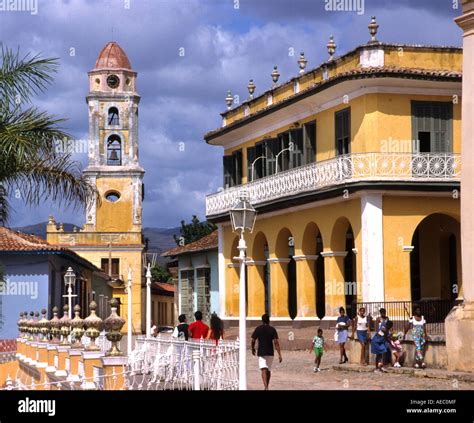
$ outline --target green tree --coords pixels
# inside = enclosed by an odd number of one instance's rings
[[[170,282],[172,278],[168,270],[165,266],[156,265],[156,266],[151,269],[152,276],[152,280],[154,281],[163,282]]]
[[[9,196],[16,191],[27,205],[38,205],[48,199],[58,201],[59,205],[85,206],[92,195],[98,196],[95,187],[83,176],[79,164],[71,159],[71,153],[65,153],[58,148],[60,142],[70,139],[69,135],[59,126],[65,121],[40,110],[31,104],[32,96],[44,92],[53,80],[52,75],[58,70],[58,59],[27,55],[20,57],[19,52],[5,47],[0,42],[0,224],[4,224],[9,218]]]
[[[198,240],[216,230],[218,228],[213,223],[205,221],[206,222],[200,222],[196,215],[193,215],[190,223],[185,223],[184,219],[181,221],[180,236],[174,235],[174,239],[176,243],[180,246],[185,245]]]

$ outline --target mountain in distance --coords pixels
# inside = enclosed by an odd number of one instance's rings
[[[158,256],[165,251],[176,246],[176,242],[174,240],[173,235],[180,235],[180,227],[170,228],[161,228],[145,227],[143,230],[144,235],[148,240],[148,252],[153,253],[158,253]],[[13,228],[13,229],[21,232],[38,236],[46,240],[46,228],[47,222],[41,222],[41,223],[19,227]],[[64,227],[65,231],[72,231],[75,225],[70,223],[64,223]],[[157,261],[162,261],[158,259]]]

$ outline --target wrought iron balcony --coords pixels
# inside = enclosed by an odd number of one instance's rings
[[[245,189],[249,194],[251,203],[257,206],[275,200],[300,194],[349,183],[374,181],[401,182],[460,182],[461,164],[460,153],[358,153],[357,154],[343,155],[329,160],[313,163],[259,179],[243,185],[235,186],[207,196],[206,201],[206,216],[210,216],[224,214],[237,202],[239,190]]]

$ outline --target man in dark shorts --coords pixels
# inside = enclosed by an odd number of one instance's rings
[[[271,368],[274,356],[274,346],[277,351],[279,356],[279,362],[282,363],[282,358],[278,336],[276,329],[270,325],[270,319],[268,314],[264,314],[262,317],[262,324],[255,329],[252,335],[252,341],[251,346],[252,354],[256,356],[255,343],[258,339],[258,350],[257,352],[259,367],[262,373],[262,378],[265,390],[268,390],[268,388],[271,376]]]

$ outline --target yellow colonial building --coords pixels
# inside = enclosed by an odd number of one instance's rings
[[[120,299],[121,307],[120,314],[127,319],[127,298],[125,286],[130,268],[132,279],[132,308],[133,330],[139,332],[142,328],[141,310],[142,284],[142,253],[144,246],[142,232],[142,210],[144,169],[139,165],[138,150],[138,106],[140,99],[136,89],[137,73],[133,70],[126,54],[116,42],[110,42],[101,51],[96,62],[94,69],[89,72],[89,93],[86,97],[89,117],[88,159],[90,164],[83,172],[97,188],[100,198],[90,202],[86,214],[86,222],[80,230],[66,233],[61,224],[58,228],[53,216],[47,226],[47,239],[50,243],[66,246],[99,267],[115,279],[113,292],[113,296]]]
[[[247,234],[247,313],[251,320],[268,311],[274,321],[333,321],[341,305],[354,314],[357,303],[376,304],[399,301],[407,302],[445,300],[448,304],[444,318],[451,307],[449,302],[462,297],[460,239],[460,172],[462,48],[388,44],[376,40],[377,26],[374,18],[368,27],[371,37],[368,43],[340,56],[335,56],[336,46],[332,36],[328,45],[329,60],[308,71],[304,54],[298,58],[299,73],[287,82],[278,83],[279,73],[276,67],[271,74],[274,86],[256,97],[253,79],[248,84],[249,99],[235,106],[230,91],[226,99],[229,110],[222,113],[223,126],[206,134],[205,142],[223,147],[223,188],[206,199],[206,217],[218,225],[220,312],[225,320],[238,318],[239,286],[237,234],[232,232],[228,211],[237,202],[240,190],[246,190],[258,214],[253,234]]]

